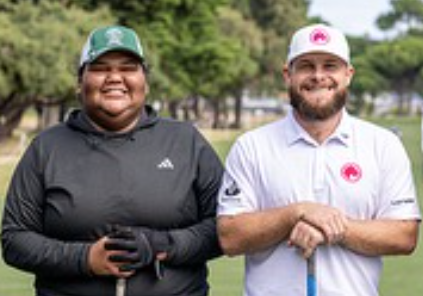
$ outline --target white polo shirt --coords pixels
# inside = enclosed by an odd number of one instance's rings
[[[377,219],[381,218],[404,219],[421,219],[408,157],[399,138],[390,131],[353,117],[344,112],[340,124],[332,136],[320,145],[309,136],[295,120],[291,112],[285,118],[244,134],[233,145],[226,161],[226,170],[219,196],[218,215],[232,215],[283,206],[302,201],[311,201],[326,204],[341,209],[347,216],[357,219]],[[362,256],[339,246],[323,246],[318,249],[316,256],[318,296],[376,296],[382,265],[381,258]],[[294,248],[289,248],[284,242],[264,251],[246,255],[245,296],[261,296],[306,295],[306,262]]]

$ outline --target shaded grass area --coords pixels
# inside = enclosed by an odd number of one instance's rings
[[[386,257],[384,270],[381,283],[381,295],[386,296],[414,296],[423,295],[423,282],[421,278],[421,271],[423,267],[423,244],[421,237],[418,248],[412,256]],[[242,257],[231,258],[223,257],[210,262],[210,274],[211,296],[240,296],[242,292],[243,268],[243,261]],[[412,161],[416,184],[421,206],[423,205],[422,192],[422,163],[420,139],[420,118],[389,118],[372,120],[381,125],[388,127],[395,127],[401,132],[403,141]],[[0,295],[9,296],[30,296],[34,294],[32,286],[32,275],[27,274],[6,266],[0,258]],[[210,140],[223,162],[234,140],[243,131],[203,131],[204,135]],[[15,161],[0,162],[0,207],[3,208],[3,200]],[[4,156],[0,148],[0,159]]]

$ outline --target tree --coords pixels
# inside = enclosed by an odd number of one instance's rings
[[[351,85],[351,92],[352,96],[349,103],[350,111],[356,114],[365,113],[368,115],[372,114],[373,108],[366,108],[367,106],[365,99],[366,96],[369,96],[373,98],[388,88],[389,85],[387,80],[379,72],[374,69],[372,64],[368,61],[368,57],[364,54],[362,54],[353,60],[353,65],[354,63],[355,73],[354,78]],[[370,107],[373,105],[372,103]]]
[[[423,63],[423,41],[420,37],[408,36],[406,37],[382,43],[369,49],[366,59],[370,66],[378,73],[386,79],[391,91],[395,92],[398,96],[399,101],[398,110],[398,114],[408,114],[410,105],[411,93],[415,90],[422,81]]]
[[[367,98],[373,98],[388,88],[388,82],[381,74],[376,71],[368,60],[368,56],[366,54],[369,50],[371,48],[377,45],[381,41],[372,41],[368,36],[358,37],[348,36],[352,59],[352,63],[355,69],[355,75],[350,87],[351,97],[349,101],[349,109],[352,113],[359,114],[364,112],[367,113],[372,113],[372,108],[366,108],[372,106],[372,104],[368,105],[366,101]]]
[[[245,18],[240,11],[230,7],[225,7],[220,10],[219,22],[221,31],[233,40],[236,41],[239,46],[235,56],[230,60],[226,66],[234,70],[233,76],[225,88],[226,94],[234,98],[235,104],[235,120],[230,126],[234,128],[240,128],[242,124],[241,120],[242,102],[243,95],[246,91],[251,92],[254,88],[254,79],[258,73],[259,67],[259,62],[263,51],[262,32],[253,20]]]
[[[270,94],[278,92],[282,86],[281,73],[281,68],[287,54],[288,45],[293,32],[299,27],[308,23],[307,15],[308,5],[308,1],[304,0],[250,0],[250,6],[251,16],[256,22],[258,26],[263,32],[263,43],[264,47],[263,54],[260,60],[260,71],[258,79],[259,83],[258,92],[263,93],[267,92]]]
[[[378,17],[377,22],[379,28],[386,31],[401,27],[405,28],[405,34],[412,33],[423,33],[423,2],[420,0],[391,0],[392,10],[385,13]]]
[[[107,9],[100,9],[95,13],[87,13],[80,9],[64,9],[61,3],[51,3],[47,1],[38,1],[37,5],[28,1],[22,1],[15,4],[10,4],[3,6],[0,12],[0,49],[2,56],[0,63],[0,86],[5,86],[0,89],[0,140],[11,136],[25,110],[36,104],[59,104],[68,100],[74,99],[76,80],[76,65],[84,40],[94,24],[98,25],[107,22],[112,18]]]

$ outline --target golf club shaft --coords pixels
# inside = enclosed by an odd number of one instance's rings
[[[122,278],[118,278],[116,282],[116,296],[125,296],[126,280],[127,279]]]
[[[317,296],[317,291],[316,272],[316,264],[315,253],[313,253],[307,260],[307,296]]]

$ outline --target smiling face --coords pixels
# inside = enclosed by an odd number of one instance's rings
[[[347,89],[354,72],[353,68],[340,59],[332,55],[324,53],[309,53],[301,56],[295,59],[291,64],[284,67],[284,75],[288,88],[290,96],[291,104],[299,117],[306,121],[323,121],[339,113],[341,109],[345,106],[348,94]]]
[[[140,117],[140,113],[144,105],[146,93],[148,88],[144,71],[139,59],[129,53],[117,51],[107,53],[101,56],[93,62],[85,66],[81,75],[79,84],[81,91],[81,101],[84,109],[91,121],[101,130],[116,132],[124,132],[130,130],[136,124]]]

